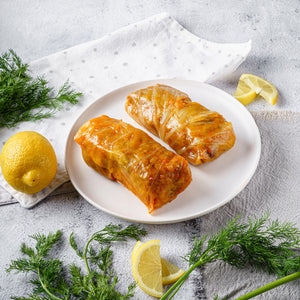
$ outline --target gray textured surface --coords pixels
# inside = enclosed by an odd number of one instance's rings
[[[277,86],[280,94],[277,107],[271,107],[261,99],[250,105],[248,109],[285,110],[300,111],[299,97],[300,91],[299,79],[300,71],[300,1],[240,1],[236,0],[224,1],[137,1],[97,1],[45,0],[35,1],[23,0],[0,1],[0,53],[13,47],[27,62],[80,43],[99,38],[105,34],[126,25],[164,11],[169,13],[194,34],[215,42],[242,42],[252,38],[253,48],[246,62],[231,76],[214,84],[233,94],[239,75],[244,72],[260,75],[268,79]],[[0,207],[0,299],[8,299],[9,295],[18,295],[27,290],[24,276],[6,275],[3,270],[8,264],[9,260],[19,256],[18,248],[21,242],[30,234],[40,231],[47,232],[62,228],[67,237],[73,230],[81,239],[110,222],[127,223],[100,212],[86,202],[70,187],[61,189],[67,194],[51,196],[33,209],[26,210],[15,204]],[[245,202],[243,212],[251,216],[253,205],[247,203],[247,199],[253,197],[251,181],[246,190],[229,204],[217,211],[197,220],[173,225],[146,225],[149,232],[147,239],[157,238],[175,250],[169,257],[184,266],[176,253],[188,247],[188,232],[203,227],[203,231],[210,229],[210,225],[218,218],[217,227],[224,225],[226,217],[239,213],[234,204],[240,201]],[[178,299],[200,299],[215,292],[214,287],[219,285],[212,282],[206,282],[204,294],[201,283],[194,277],[185,286]],[[297,299],[295,292],[300,287],[294,284],[289,287],[292,292],[279,289],[271,295],[267,295],[262,299]],[[278,200],[286,201],[286,190],[280,190],[276,182],[269,182],[268,188],[259,185],[263,201],[265,191],[277,191]],[[230,271],[215,267],[204,270],[216,273],[209,280],[224,281],[220,274],[225,273],[230,276]],[[134,242],[122,246],[117,253],[117,261],[122,260],[119,256],[129,252]],[[121,275],[121,282],[124,286],[133,280],[129,271]],[[66,261],[70,260],[71,252],[64,243]],[[255,284],[251,283],[247,286],[241,285],[242,292],[254,288]],[[260,176],[263,180],[269,175],[261,170],[254,176]],[[299,222],[299,214],[293,214],[293,221]],[[144,294],[138,292],[139,299],[145,299]],[[124,263],[130,268],[128,257]],[[292,200],[297,204],[294,193]],[[256,283],[262,281],[259,275]],[[275,144],[283,149],[283,144]],[[204,272],[206,281],[209,276]],[[178,240],[184,241],[178,245]],[[221,291],[225,294],[230,291]],[[295,211],[299,210],[299,204]]]
[[[246,221],[248,217],[258,216],[267,211],[271,211],[271,218],[294,223],[300,229],[300,206],[299,202],[300,184],[300,159],[297,154],[299,150],[300,140],[300,134],[297,129],[300,124],[300,113],[293,113],[255,112],[253,114],[260,130],[262,142],[262,151],[259,165],[253,178],[243,191],[238,195],[227,205],[201,218],[200,225],[202,233],[209,233],[211,229],[220,230],[226,221],[238,215],[241,215],[241,220]],[[236,271],[233,267],[221,263],[217,263],[205,268],[203,273],[204,285],[206,291],[206,295],[213,295],[219,293],[219,297],[234,297],[232,299],[243,295],[247,289],[249,292],[253,287],[257,288],[274,280],[275,276],[266,276],[261,273],[256,273],[251,270],[242,270]],[[276,300],[287,299],[300,299],[300,281],[295,281],[260,296],[259,299],[272,299]],[[217,281],[219,285],[210,284]]]
[[[217,84],[229,92],[233,92],[238,78],[242,71],[260,75],[268,79],[278,87],[280,94],[279,109],[295,109],[300,110],[299,106],[293,105],[299,102],[300,87],[297,81],[300,74],[300,6],[299,1],[294,0],[284,1],[242,1],[236,0],[224,1],[220,0],[214,1],[185,0],[179,1],[162,1],[157,0],[149,1],[125,1],[67,0],[63,1],[53,0],[14,0],[8,1],[0,0],[0,52],[12,47],[26,59],[30,61],[80,43],[99,38],[105,34],[160,12],[168,12],[181,24],[193,33],[203,38],[217,42],[243,42],[253,39],[252,51],[245,64],[232,76],[231,81]],[[271,109],[268,105],[261,101],[261,106]]]

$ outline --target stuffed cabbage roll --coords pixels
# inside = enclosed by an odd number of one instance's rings
[[[221,114],[209,110],[197,102],[192,102],[187,94],[169,86],[157,84],[157,85],[136,91],[128,95],[125,107],[128,114],[138,123],[143,126],[153,134],[159,137],[180,155],[187,159],[191,163],[197,165],[212,161],[234,146],[235,140],[235,136],[231,122],[226,121]]]
[[[118,181],[131,191],[147,206],[149,213],[171,201],[176,198],[178,194],[185,190],[192,180],[191,173],[188,163],[184,158],[166,149],[143,131],[119,120],[103,115],[87,122],[79,129],[74,138],[77,143],[81,146],[83,158],[87,165],[111,180]],[[122,201],[119,199],[112,199],[112,201]]]

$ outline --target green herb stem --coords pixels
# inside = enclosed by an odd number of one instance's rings
[[[294,280],[299,279],[300,279],[300,271],[286,276],[268,284],[261,287],[242,296],[236,299],[237,300],[247,300],[257,296],[270,290]]]
[[[184,281],[182,281],[176,288],[173,293],[172,293],[168,299],[169,300],[173,298],[184,283]]]
[[[40,270],[38,267],[37,269],[39,280],[44,290],[49,296],[51,299],[56,300],[62,300],[62,298],[60,298],[54,295],[49,291],[47,287],[43,281],[41,277]]]
[[[83,257],[87,270],[88,274],[90,275],[91,273],[90,268],[88,262],[88,255],[87,257],[88,252],[88,248],[90,244],[93,240],[93,236],[87,243],[85,247],[85,249]]]
[[[89,239],[85,247],[83,258],[86,266],[87,272],[90,276],[89,275],[90,279],[89,280],[94,290],[95,289],[96,289],[95,285],[91,276],[91,272],[88,262],[88,256],[87,256],[90,243],[93,241],[94,237],[94,236],[93,234],[92,238]],[[93,293],[92,291],[93,295],[95,295],[94,292]]]
[[[215,252],[208,255],[209,253],[207,250],[201,257],[198,262],[197,262],[190,267],[172,286],[160,299],[160,300],[169,299],[173,298],[173,297],[177,292],[180,288],[191,272],[192,272],[197,268],[216,258],[216,254]],[[173,295],[172,293],[173,291]]]
[[[205,263],[201,258],[198,262],[193,265],[177,280],[170,288],[160,299],[160,300],[164,300],[168,298],[171,294],[174,290],[175,291],[174,295],[170,296],[173,297],[178,290],[187,278],[191,272],[192,272],[198,267],[204,264]]]

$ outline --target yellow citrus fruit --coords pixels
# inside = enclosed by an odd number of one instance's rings
[[[164,285],[171,284],[177,281],[185,272],[184,270],[179,268],[175,265],[171,263],[163,258],[161,258],[162,270],[162,284]]]
[[[134,247],[132,251],[131,260],[132,266],[134,262],[134,257],[138,248],[142,245],[141,241],[137,241],[137,242]]]
[[[234,97],[238,100],[243,104],[246,105],[250,103],[255,99],[257,95],[259,95],[269,102],[273,106],[277,101],[278,96],[278,92],[274,85],[262,78],[258,76],[251,74],[242,74],[239,81]]]
[[[0,156],[0,162],[2,173],[6,181],[15,189],[21,192],[29,194],[37,193],[49,185],[55,176],[57,169],[57,162],[55,153],[53,148],[49,141],[45,137],[38,133],[33,131],[23,131],[14,135],[5,143]]]
[[[240,101],[243,105],[247,105],[253,101],[257,96],[256,92],[249,87],[244,81],[239,81],[237,89],[234,95],[235,98]]]
[[[141,245],[136,251],[134,255],[133,260],[132,269],[134,278],[138,285],[143,291],[152,296],[159,298],[163,295],[162,276],[162,268],[160,254],[160,240],[151,240]]]
[[[161,265],[162,281],[162,285],[165,285],[173,283],[177,281],[185,272],[185,271],[179,268],[175,265],[171,263],[163,258],[161,258]],[[134,247],[132,251],[131,259],[132,265],[133,266],[134,266],[136,259],[135,254],[136,256],[137,250],[143,245],[139,240]],[[136,278],[134,274],[135,280]]]

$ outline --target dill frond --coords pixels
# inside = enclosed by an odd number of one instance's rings
[[[13,271],[18,272],[32,273],[36,275],[30,282],[33,287],[32,293],[26,297],[12,297],[12,299],[18,299],[22,300],[33,299],[49,299],[53,300],[64,299],[113,299],[117,300],[122,299],[128,299],[134,296],[135,283],[131,283],[128,287],[127,292],[123,294],[117,290],[118,278],[112,266],[113,258],[113,252],[110,245],[114,242],[125,241],[129,238],[137,239],[146,234],[145,230],[136,225],[130,225],[124,228],[120,225],[114,225],[110,224],[103,229],[93,234],[86,244],[83,250],[80,250],[75,240],[73,232],[70,236],[69,243],[79,257],[85,262],[87,272],[83,272],[80,268],[73,263],[68,267],[64,267],[62,261],[58,259],[49,257],[51,249],[60,241],[62,235],[60,231],[46,235],[38,233],[30,237],[36,241],[35,248],[30,247],[24,243],[21,246],[21,252],[26,256],[11,262],[10,266],[7,268],[7,272]],[[97,248],[90,246],[95,240]]]
[[[56,94],[53,87],[49,87],[46,79],[42,77],[33,78],[30,74],[29,65],[23,63],[20,57],[11,49],[0,56],[0,127],[5,127],[9,128],[14,127],[20,122],[25,121],[36,121],[44,118],[48,118],[54,116],[55,112],[62,109],[65,102],[76,104],[82,93],[79,93],[72,89],[68,81],[65,82]]]
[[[238,268],[243,268],[252,267],[258,270],[264,271],[270,274],[274,274],[280,277],[287,276],[292,273],[297,274],[292,278],[300,278],[296,276],[300,269],[300,256],[298,251],[300,248],[300,230],[294,224],[286,222],[281,223],[277,220],[271,221],[269,213],[267,213],[259,218],[249,219],[247,223],[239,223],[239,216],[231,220],[219,232],[209,235],[205,235],[201,238],[195,236],[193,249],[183,258],[189,262],[189,269],[161,298],[161,300],[170,299],[175,295],[182,284],[193,270],[208,263],[218,261],[222,261]],[[287,277],[286,282],[290,279]]]

